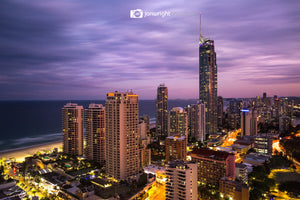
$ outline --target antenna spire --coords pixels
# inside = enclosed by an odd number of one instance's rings
[[[201,29],[201,20],[202,12],[200,12],[200,27],[199,40],[200,42],[202,40]]]

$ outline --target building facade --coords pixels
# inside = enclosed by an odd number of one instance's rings
[[[89,106],[85,111],[85,118],[86,140],[86,155],[89,160],[93,160],[101,164],[101,165],[105,164],[105,107],[101,104],[95,104],[93,103],[89,105]]]
[[[248,166],[242,163],[235,163],[235,177],[244,184],[248,184]]]
[[[187,113],[183,108],[179,107],[175,107],[174,109],[173,107],[169,113],[169,136],[174,136],[172,135],[178,134],[181,136],[185,136],[187,139],[188,135],[188,126]]]
[[[223,125],[223,107],[224,101],[223,103],[223,98],[222,96],[218,96],[217,101],[217,118],[218,116],[217,122],[218,128],[221,128]]]
[[[205,118],[205,106],[203,103],[199,103],[197,104],[193,104],[187,107],[186,109],[188,113],[188,128],[189,134],[188,134],[190,139],[203,142],[205,139],[206,134],[205,133],[206,129],[205,128],[206,123]]]
[[[139,120],[138,107],[138,95],[134,94],[131,92],[117,92],[109,93],[108,92],[105,106],[106,122],[106,170],[107,175],[116,179],[120,180],[137,179],[140,168],[140,158],[139,140],[138,125]]]
[[[229,199],[240,200],[249,200],[249,188],[247,185],[239,183],[239,182],[231,180],[230,178],[224,177],[220,180],[220,184],[219,189],[221,197]]]
[[[291,122],[291,118],[285,115],[282,115],[279,119],[279,130],[282,132],[288,131],[289,127],[290,129]]]
[[[200,35],[199,48],[199,100],[205,104],[206,114],[206,134],[213,134],[217,132],[217,70],[216,57],[216,53],[214,49],[214,41],[212,40],[206,39]]]
[[[83,150],[84,132],[83,134],[84,128],[84,111],[83,106],[80,106],[74,103],[68,103],[62,108],[63,130],[63,152],[70,155],[74,155],[79,156],[83,155]]]
[[[254,148],[257,153],[265,154],[268,155],[272,155],[273,149],[272,150],[273,141],[272,136],[271,136],[267,134],[260,134],[256,136],[255,135],[254,142]]]
[[[257,135],[257,111],[255,110],[242,109],[241,114],[241,136],[253,136]]]
[[[197,182],[197,165],[194,163],[187,162],[176,160],[178,161],[173,161],[169,162],[166,166],[166,179],[167,177],[166,186],[166,200],[171,200],[175,199],[180,200],[197,200],[198,191],[197,188],[198,187]]]
[[[164,84],[160,84],[158,88],[157,89],[156,108],[156,135],[157,135],[159,139],[163,139],[164,140],[168,135],[168,89]]]
[[[214,187],[218,188],[220,179],[225,176],[228,177],[232,178],[234,181],[235,175],[235,154],[226,152],[224,151],[216,151],[209,149],[199,148],[201,149],[196,149],[192,151],[190,155],[191,157],[192,162],[193,162],[197,163],[198,171],[198,182],[201,184],[205,184]]]
[[[166,153],[166,162],[173,160],[186,160],[187,152],[187,144],[185,136],[181,136],[175,135],[176,136],[171,136],[167,137],[165,141]]]

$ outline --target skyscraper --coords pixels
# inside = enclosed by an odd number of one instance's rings
[[[105,106],[104,108],[102,104],[95,104],[93,103],[89,105],[89,106],[85,111],[85,117],[86,139],[86,155],[89,160],[93,160],[101,164],[105,164]]]
[[[198,104],[193,104],[188,107],[188,116],[189,136],[191,141],[195,140],[203,142],[205,139],[205,130],[206,132],[205,125],[205,105],[202,103],[196,103]]]
[[[241,136],[256,136],[257,134],[257,111],[255,110],[242,109],[241,114]]]
[[[217,73],[216,54],[214,48],[214,41],[209,39],[204,38],[201,34],[201,29],[200,30],[199,53],[199,100],[205,104],[206,114],[206,134],[212,134],[217,132]],[[201,23],[200,26],[201,27]]]
[[[140,168],[140,164],[139,157],[140,153],[139,146],[139,140],[138,125],[139,121],[138,106],[138,95],[134,94],[131,92],[117,92],[109,93],[108,92],[105,106],[106,120],[106,169],[107,175],[116,179],[120,180],[137,179]]]
[[[70,155],[83,155],[83,139],[84,135],[83,130],[84,124],[83,126],[84,111],[83,106],[80,106],[74,103],[68,103],[62,108],[63,130],[63,152]]]
[[[158,88],[157,89],[156,109],[156,135],[157,135],[159,139],[166,139],[164,138],[168,136],[168,89],[164,84],[160,84]]]
[[[185,136],[187,140],[188,134],[188,129],[187,112],[181,107],[174,107],[176,108],[172,108],[169,114],[169,136],[177,135],[178,134],[181,136]]]

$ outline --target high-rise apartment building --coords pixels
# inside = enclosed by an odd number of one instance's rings
[[[196,149],[192,151],[190,155],[193,162],[197,163],[198,169],[198,181],[202,184],[206,184],[218,188],[220,179],[225,176],[228,177],[232,178],[234,181],[235,175],[235,154],[226,152],[224,151],[216,151],[209,149]]]
[[[168,135],[168,89],[164,84],[160,84],[158,88],[157,89],[156,108],[156,135],[157,135],[159,139],[163,139],[164,140]]]
[[[205,125],[206,125],[205,118],[205,106],[203,103],[199,103],[197,104],[193,104],[187,107],[188,117],[188,123],[189,139],[203,142],[205,139],[205,130],[206,132]]]
[[[283,115],[279,117],[279,129],[281,132],[285,132],[286,131],[290,128],[291,122],[291,118],[283,114]]]
[[[144,115],[139,118],[141,124],[143,121],[146,125],[146,130],[148,135],[150,132],[150,119],[149,115]]]
[[[227,116],[227,120],[226,118],[228,124],[228,128],[232,130],[237,129],[239,128],[240,120],[240,115],[238,114],[228,114]]]
[[[218,128],[221,128],[223,124],[223,98],[220,96],[218,96],[217,101],[217,115],[218,117],[217,122]]]
[[[205,104],[206,114],[206,134],[213,134],[217,132],[217,74],[216,53],[214,47],[214,41],[204,38],[200,32],[199,51],[199,100]]]
[[[139,134],[140,142],[140,158],[141,168],[145,166],[150,165],[151,161],[151,149],[149,148],[147,148],[150,143],[150,136],[147,135],[148,131],[149,123],[145,123],[148,121],[140,118],[140,121],[138,125]],[[147,118],[149,118],[148,116]]]
[[[198,185],[197,184],[197,164],[189,162],[179,161],[181,160],[175,160],[177,161],[172,161],[167,164],[166,167],[166,179],[167,177],[166,186],[166,200],[175,200],[173,199],[182,200],[197,200],[198,191],[197,190]]]
[[[83,132],[84,128],[83,120],[84,118],[84,111],[83,106],[80,106],[74,103],[68,103],[62,108],[63,130],[63,152],[70,155],[75,155],[79,156],[83,155],[83,144],[84,138],[83,140],[84,134]]]
[[[166,155],[166,162],[173,160],[186,160],[187,152],[187,142],[185,136],[181,136],[175,135],[176,136],[171,136],[167,137],[165,141]]]
[[[174,109],[173,107],[169,113],[169,134],[167,135],[171,136],[179,134],[181,136],[185,136],[187,139],[188,135],[188,128],[187,113],[183,108],[179,107],[175,107]]]
[[[101,165],[105,164],[105,107],[101,104],[97,104],[93,103],[89,105],[89,106],[85,111],[85,118],[86,140],[86,155],[89,160],[93,160],[101,164]]]
[[[139,124],[138,103],[138,95],[134,94],[131,92],[117,92],[109,93],[107,95],[105,107],[106,121],[106,171],[107,175],[116,179],[120,180],[137,179],[139,174],[140,166],[140,162],[139,158],[140,156],[139,141],[138,122]]]
[[[253,136],[257,135],[257,112],[256,110],[242,109],[241,114],[241,136]]]

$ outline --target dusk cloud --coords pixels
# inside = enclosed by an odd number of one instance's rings
[[[198,98],[198,71],[199,66],[198,49],[199,27],[199,13],[202,12],[202,34],[214,40],[217,55],[218,75],[218,94],[224,97],[252,97],[260,94],[264,91],[271,95],[288,96],[299,96],[300,78],[300,26],[299,1],[274,2],[270,0],[262,1],[163,1],[153,1],[149,2],[116,0],[107,2],[99,1],[51,1],[47,2],[38,0],[27,1],[3,0],[0,7],[0,100],[11,99],[104,99],[107,92],[118,90],[123,91],[132,89],[143,99],[154,99],[157,85],[164,82],[169,88],[170,98]],[[166,17],[150,17],[132,20],[129,16],[130,10],[137,8],[149,11],[171,11],[173,15]]]

